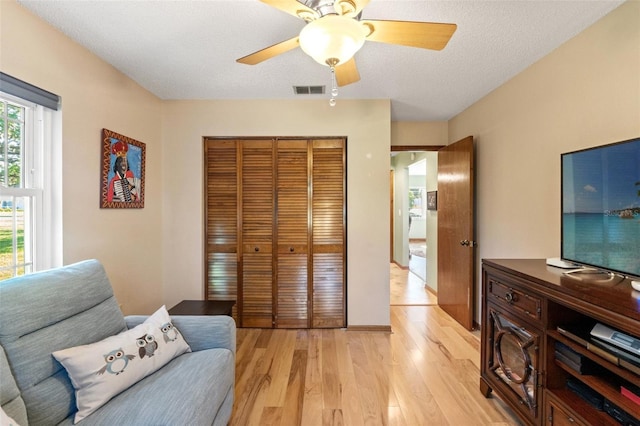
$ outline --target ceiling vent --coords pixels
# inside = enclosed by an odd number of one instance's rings
[[[325,86],[293,86],[294,92],[297,95],[307,95],[312,94],[310,95],[319,94],[324,94],[325,92]]]

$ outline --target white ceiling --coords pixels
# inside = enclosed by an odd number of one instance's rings
[[[304,25],[303,21],[255,0],[19,0],[20,4],[42,18],[162,99],[329,99],[330,95],[294,95],[293,85],[325,85],[330,89],[330,74],[327,68],[316,63],[299,48],[253,66],[236,63],[236,59],[268,46],[296,36]],[[446,48],[440,52],[407,47],[368,42],[355,56],[361,78],[359,82],[341,88],[337,99],[391,99],[392,121],[423,121],[448,120],[538,60],[621,4],[621,0],[522,0],[508,1],[452,0],[442,1],[372,0],[363,11],[362,18],[456,23],[458,28]]]

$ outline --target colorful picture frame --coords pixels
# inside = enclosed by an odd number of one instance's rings
[[[100,192],[100,208],[144,208],[145,160],[145,144],[107,129],[102,129],[102,137],[101,141],[102,151],[101,183]]]
[[[437,210],[437,191],[430,191],[426,193],[427,203],[427,210]]]

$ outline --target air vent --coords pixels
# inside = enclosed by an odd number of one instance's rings
[[[323,94],[325,93],[325,86],[293,86],[294,92],[296,95]]]

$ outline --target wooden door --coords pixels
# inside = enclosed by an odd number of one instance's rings
[[[274,291],[276,295],[276,328],[309,328],[309,320],[309,208],[308,140],[277,140],[277,186],[276,223],[277,247],[276,272],[274,283]]]
[[[206,265],[206,274],[205,299],[210,300],[238,300],[238,276],[237,272],[238,264],[238,196],[238,173],[237,164],[238,154],[237,141],[231,140],[206,140],[205,145],[205,216],[206,238],[205,243]],[[237,313],[237,306],[233,309]]]
[[[474,154],[473,137],[470,136],[440,150],[438,156],[438,305],[467,329],[473,329],[473,306],[475,274],[474,208]]]
[[[240,298],[240,327],[272,327],[274,323],[273,276],[274,206],[274,165],[273,160],[274,142],[270,140],[246,140],[242,142],[240,159],[241,165],[241,186],[239,192],[241,200],[240,213],[240,223],[241,235],[239,243],[242,248],[240,260],[241,269],[239,272],[241,285]]]
[[[312,262],[313,313],[312,328],[334,328],[346,326],[345,270],[346,230],[346,215],[345,154],[345,139],[313,140],[312,173],[312,249],[313,253]]]
[[[341,327],[346,326],[345,275],[346,226],[345,191],[345,139],[312,140],[272,139],[223,140],[209,139],[205,141],[206,235],[206,299],[211,300],[236,300],[234,314],[240,327],[280,328]]]

